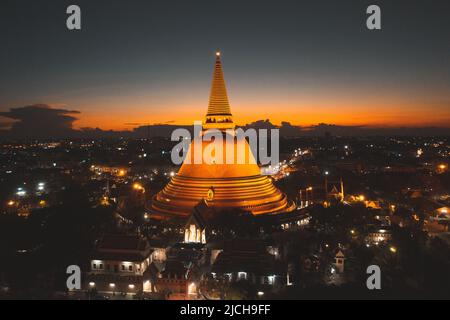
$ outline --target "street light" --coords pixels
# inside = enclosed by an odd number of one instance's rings
[[[145,192],[145,188],[139,183],[134,183],[133,185],[133,189],[139,191]]]
[[[312,205],[313,201],[313,188],[314,187],[310,186],[306,189],[306,191],[310,191],[310,199],[311,197],[310,202]]]

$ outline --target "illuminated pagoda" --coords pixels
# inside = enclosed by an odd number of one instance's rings
[[[218,159],[210,159],[201,163],[195,163],[195,161],[186,161],[187,158],[194,159],[195,146],[199,146],[204,150],[210,144],[215,142],[203,140],[197,144],[192,142],[189,147],[187,156],[178,172],[165,187],[152,199],[152,211],[155,215],[170,217],[188,217],[199,202],[205,200],[206,204],[218,210],[225,209],[238,209],[242,211],[250,212],[255,215],[280,213],[292,211],[295,207],[293,203],[288,200],[287,196],[276,188],[269,177],[263,176],[246,139],[238,139],[234,136],[228,140],[230,133],[235,133],[235,126],[230,109],[222,68],[220,52],[217,52],[207,114],[203,123],[202,135],[205,130],[214,129],[223,134],[223,152],[222,157],[226,157],[227,150],[234,151],[234,161],[215,161]],[[214,158],[218,153],[213,152],[210,156]]]

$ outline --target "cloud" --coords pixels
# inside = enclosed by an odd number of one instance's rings
[[[49,138],[53,137],[57,138],[64,137],[70,137],[75,135],[79,132],[73,128],[73,124],[77,119],[74,115],[79,114],[79,111],[56,108],[54,108],[46,104],[35,104],[35,105],[13,108],[5,112],[0,112],[0,116],[5,117],[14,121],[12,124],[7,124],[11,128],[6,131],[7,135],[16,138]]]

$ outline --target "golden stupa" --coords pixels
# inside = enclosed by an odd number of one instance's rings
[[[269,177],[262,175],[249,146],[245,139],[230,139],[232,146],[226,142],[226,136],[233,132],[235,127],[230,109],[221,63],[220,53],[217,52],[207,114],[202,126],[203,130],[212,129],[220,130],[224,137],[222,160],[210,159],[199,164],[194,161],[184,161],[179,171],[163,189],[153,197],[152,206],[152,212],[157,215],[164,216],[178,216],[185,217],[189,216],[195,206],[202,200],[206,201],[207,205],[220,209],[238,209],[250,212],[255,215],[262,214],[271,214],[292,211],[295,207],[292,202],[288,200],[286,195],[276,188]],[[204,150],[212,141],[201,141],[200,144],[191,143],[186,158],[194,159],[195,146],[199,146]],[[234,162],[226,161],[226,151],[234,149]],[[245,159],[237,159],[240,153]],[[213,152],[211,157],[218,156]],[[239,153],[237,150],[245,151]]]

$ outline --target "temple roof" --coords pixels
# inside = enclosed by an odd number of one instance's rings
[[[188,226],[191,224],[195,224],[198,228],[203,229],[205,229],[210,221],[217,213],[214,207],[209,206],[207,201],[203,198],[193,209],[193,210],[187,221],[186,226]]]
[[[114,234],[106,234],[99,241],[97,249],[100,250],[116,250],[139,251],[143,251],[148,249],[148,243],[146,239],[140,236],[136,235]]]
[[[226,87],[222,69],[221,58],[220,52],[216,52],[216,58],[211,89],[209,103],[208,107],[207,116],[222,115],[227,115],[231,116],[230,106],[228,100]]]

